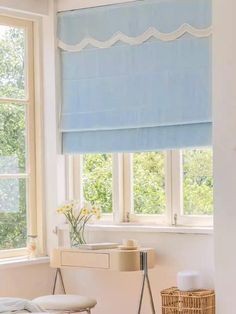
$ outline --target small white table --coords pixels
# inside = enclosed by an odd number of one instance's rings
[[[142,303],[145,284],[145,280],[147,282],[151,305],[152,310],[152,314],[156,314],[148,274],[148,269],[155,267],[155,250],[151,248],[141,248],[134,250],[109,249],[101,250],[83,250],[76,248],[59,248],[53,250],[51,256],[51,267],[55,268],[57,269],[54,283],[53,292],[54,294],[58,276],[59,274],[61,281],[65,293],[66,293],[60,268],[75,267],[73,268],[101,269],[117,271],[143,271],[143,279],[141,289],[138,312],[140,314]]]

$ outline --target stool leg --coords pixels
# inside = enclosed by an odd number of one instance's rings
[[[58,269],[61,282],[64,294],[66,294],[65,286],[64,283],[61,271],[60,267],[59,269]]]
[[[58,273],[58,269],[57,267],[54,279],[53,289],[52,293],[54,296],[56,287]]]
[[[53,295],[55,294],[56,286],[58,278],[58,274],[59,275],[62,287],[64,294],[66,294],[66,292],[63,279],[62,274],[60,268],[58,268],[56,269],[56,273],[55,275],[53,289],[52,293]]]
[[[91,310],[89,308],[86,312],[89,314],[91,314]]]

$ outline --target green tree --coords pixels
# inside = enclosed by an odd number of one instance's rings
[[[187,150],[183,151],[183,181],[184,203],[184,214],[189,215],[213,215],[213,186],[212,163],[212,149],[206,149],[205,150],[199,149],[195,149],[193,150]]]
[[[25,246],[27,237],[26,200],[26,179],[0,179],[0,249],[20,248]],[[0,173],[4,174],[25,173],[25,108],[23,104],[12,104],[0,102]],[[11,27],[0,26],[1,30],[0,43],[0,97],[7,98],[15,98],[20,99],[24,98],[25,94],[24,53],[25,40],[23,30]]]
[[[166,209],[165,182],[165,154],[158,152],[148,152],[146,153],[137,153],[133,154],[133,183],[134,205],[134,209],[136,213],[141,214],[163,214]]]
[[[133,153],[133,189],[134,211],[138,214],[164,214],[166,210],[165,175],[165,153],[157,152],[147,152],[143,153]],[[213,188],[212,165],[212,150],[208,149],[188,149],[183,151],[183,209],[185,215],[213,215]],[[83,188],[85,199],[93,204],[96,203],[100,205],[104,213],[112,213],[112,157],[108,154],[89,154],[83,156]]]
[[[101,208],[103,213],[112,213],[112,158],[111,154],[87,154],[83,156],[83,191],[85,200],[93,204],[98,204]]]
[[[0,39],[0,97],[12,98],[21,99],[25,97],[25,73],[24,69],[25,61],[25,35],[23,30],[18,28],[5,26],[0,25],[1,34]]]

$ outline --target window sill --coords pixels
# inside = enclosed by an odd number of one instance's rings
[[[11,268],[23,266],[35,265],[40,264],[45,264],[49,263],[50,259],[48,256],[43,257],[29,258],[25,256],[24,257],[6,258],[0,259],[0,269]]]
[[[128,232],[161,233],[165,233],[186,234],[196,234],[205,235],[209,234],[209,235],[213,234],[213,227],[196,227],[176,226],[178,227],[172,226],[166,226],[146,225],[138,224],[126,223],[122,223],[120,224],[90,224],[87,226],[89,231],[103,231]]]

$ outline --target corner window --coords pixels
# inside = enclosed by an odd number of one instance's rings
[[[32,22],[23,20],[0,16],[0,251],[0,257],[5,249],[8,253],[3,256],[23,255],[25,249],[27,244],[27,234],[37,235],[36,220],[36,203],[35,152],[34,111],[33,44],[33,26]],[[14,254],[14,249],[17,249]]]

